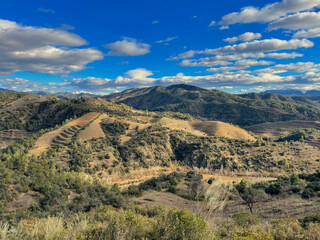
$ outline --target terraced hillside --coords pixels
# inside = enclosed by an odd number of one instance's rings
[[[94,113],[89,113],[79,118],[74,120],[55,130],[47,133],[38,138],[33,148],[29,151],[29,155],[33,155],[40,156],[42,153],[47,151],[52,148],[56,148],[62,145],[65,145],[75,134],[79,132],[80,129],[91,121],[92,121],[99,116],[99,113],[96,113],[92,112]]]

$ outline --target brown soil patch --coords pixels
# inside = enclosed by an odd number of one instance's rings
[[[44,152],[49,150],[53,139],[58,136],[65,130],[69,129],[70,127],[80,125],[78,126],[83,126],[87,124],[99,115],[99,113],[92,112],[87,114],[83,116],[68,123],[56,130],[47,133],[38,138],[36,142],[35,141],[35,146],[30,150],[28,154],[31,155],[35,154],[33,155],[39,156]]]
[[[10,203],[9,208],[9,209],[13,210],[17,208],[27,208],[31,206],[31,204],[36,203],[36,201],[30,194],[26,193],[23,193],[19,195],[17,199]]]
[[[137,198],[133,198],[133,201],[139,205],[143,207],[152,208],[150,207],[159,206],[166,206],[171,208],[186,209],[195,212],[199,209],[199,204],[203,205],[197,201],[193,201],[185,199],[177,195],[167,192],[162,192],[151,191],[144,193],[142,197]]]
[[[83,139],[86,140],[90,140],[94,138],[106,137],[105,136],[105,134],[102,129],[100,124],[102,119],[106,118],[109,116],[106,114],[101,114],[97,119],[93,121],[90,125],[79,133],[78,137]]]

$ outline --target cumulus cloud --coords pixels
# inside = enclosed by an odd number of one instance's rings
[[[238,67],[233,66],[229,66],[227,67],[222,67],[210,68],[205,71],[208,72],[226,72],[238,70],[241,70],[246,68],[246,66],[236,66]]]
[[[212,58],[202,58],[198,60],[192,59],[183,60],[179,65],[181,66],[188,67],[206,67],[219,66],[223,66],[233,64],[230,62],[226,61],[222,61],[216,60]]]
[[[273,21],[285,16],[289,14],[308,10],[313,9],[320,6],[319,0],[284,0],[281,2],[276,2],[272,4],[268,4],[261,8],[250,6],[242,8],[240,12],[234,12],[223,16],[220,22],[221,25],[226,26],[233,24],[240,23],[249,23],[258,22],[265,23]]]
[[[233,85],[234,86],[240,86],[254,84],[259,84],[263,83],[266,84],[273,83],[290,82],[294,80],[294,77],[290,76],[284,77],[267,73],[254,73],[247,71],[239,70],[241,71],[233,72],[216,73],[212,75],[202,76],[185,76],[184,74],[180,73],[175,76],[165,77],[161,78],[160,82],[167,84],[175,84],[179,83],[192,84],[196,84],[205,87]]]
[[[176,60],[193,57],[197,54],[213,55],[236,54],[260,53],[269,52],[273,52],[283,50],[292,50],[300,48],[308,48],[313,47],[314,43],[312,41],[305,39],[294,39],[287,41],[288,40],[272,39],[266,39],[264,40],[257,40],[250,42],[232,45],[227,45],[227,46],[214,49],[197,50],[197,51],[193,50],[187,51],[169,59],[170,60]]]
[[[254,66],[259,66],[270,65],[274,63],[275,62],[270,61],[260,60],[260,61],[253,59],[246,59],[242,60],[236,61],[234,65],[237,66],[249,66],[247,67]]]
[[[257,39],[260,39],[262,37],[260,33],[247,32],[245,33],[240,35],[236,37],[233,37],[224,39],[225,42],[232,43],[239,41],[246,42]]]
[[[261,59],[261,58],[280,59],[293,59],[297,57],[301,57],[304,55],[294,52],[290,53],[284,52],[278,52],[266,53],[260,52],[258,53],[251,53],[235,54],[217,55],[213,57],[209,58],[213,61],[214,60],[219,61],[217,60],[224,61],[232,61],[250,58]],[[209,59],[207,58],[200,58],[200,60],[205,59]]]
[[[141,85],[154,83],[153,82],[157,79],[151,78],[148,77],[154,74],[150,71],[146,69],[142,68],[136,68],[138,69],[131,70],[127,72],[126,72],[124,77],[120,76],[116,78],[115,83],[116,84],[121,84],[136,83]]]
[[[125,73],[124,76],[119,76],[114,79],[106,78],[89,77],[83,78],[74,78],[70,80],[65,80],[65,87],[74,89],[94,92],[99,91],[99,92],[106,91],[113,91],[118,88],[144,86],[150,86],[156,79],[149,77],[153,75],[152,71],[142,68],[138,68],[136,69],[130,70]]]
[[[239,60],[232,64],[234,65],[230,66],[224,67],[211,68],[206,70],[206,72],[224,72],[238,70],[247,69],[254,66],[262,66],[274,64],[274,62],[270,61],[260,60],[260,61],[253,59],[242,59],[244,60]]]
[[[123,38],[123,40],[117,41],[113,43],[106,44],[105,47],[111,50],[106,54],[109,56],[138,56],[148,54],[150,51],[151,46],[149,44],[143,43],[139,43],[136,39],[130,38]]]
[[[246,62],[239,62],[231,66],[226,66],[218,68],[212,68],[207,70],[207,72],[212,72],[212,75],[196,76],[188,76],[182,73],[172,76],[165,76],[158,78],[153,78],[153,73],[147,69],[139,68],[128,71],[124,76],[120,76],[113,79],[105,78],[88,77],[84,78],[75,78],[59,83],[49,83],[43,84],[27,80],[10,78],[0,79],[0,86],[17,91],[35,90],[56,91],[86,91],[99,93],[106,92],[112,92],[127,88],[140,86],[141,87],[159,85],[165,85],[183,83],[196,85],[209,88],[215,87],[217,88],[225,86],[242,87],[250,87],[275,86],[274,83],[278,86],[296,85],[307,86],[320,86],[320,64],[316,64],[311,62],[302,62],[291,64],[280,64],[258,70],[245,70]],[[252,64],[259,65],[268,64],[268,62],[258,61],[256,62],[247,62],[247,64]],[[285,76],[278,74],[287,73]]]
[[[78,71],[84,69],[87,64],[93,61],[103,59],[103,54],[94,48],[80,49],[74,47],[80,46],[88,44],[84,39],[77,35],[66,31],[46,28],[42,28],[22,26],[12,21],[0,20],[0,74],[4,75],[19,71],[23,71],[40,72],[56,74],[61,73],[68,73],[72,71]]]
[[[85,78],[74,78],[68,81],[66,81],[66,84],[70,87],[77,89],[89,91],[109,91],[110,89],[110,84],[112,80],[107,78],[87,77]]]
[[[301,48],[308,48],[313,47],[314,43],[306,39],[293,39],[288,41],[284,40],[276,39],[266,39],[264,40],[256,40],[252,42],[243,43],[236,45],[227,45],[227,46],[215,49],[208,49],[201,51],[197,51],[198,54],[207,54],[211,55],[218,54],[241,53],[265,52],[269,52],[283,50],[289,50]]]
[[[16,91],[21,91],[25,92],[32,91],[43,91],[56,92],[61,90],[69,84],[63,82],[61,83],[40,83],[35,81],[23,79],[21,78],[10,78],[6,77],[8,78],[0,78],[0,86],[5,89]]]
[[[293,38],[315,38],[320,37],[320,28],[312,28],[314,29],[303,30],[296,32],[293,36]]]
[[[282,64],[278,64],[274,66],[264,69],[257,70],[254,72],[263,73],[277,73],[292,72],[296,73],[313,72],[320,72],[320,64],[316,64],[312,62],[296,62],[298,63]]]
[[[280,28],[293,30],[306,29],[312,28],[320,26],[320,12],[303,12],[301,13],[293,14],[270,23],[268,29],[271,30],[280,29]]]

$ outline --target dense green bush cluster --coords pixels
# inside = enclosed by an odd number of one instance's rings
[[[121,135],[125,134],[125,131],[128,130],[129,126],[129,124],[125,123],[115,120],[115,121],[110,123],[106,122],[101,122],[100,124],[102,128],[106,135],[117,136],[117,135]]]
[[[318,171],[313,174],[304,174],[278,177],[277,180],[268,182],[259,182],[252,185],[252,188],[262,190],[267,194],[271,196],[281,195],[296,194],[306,199],[311,198],[316,196],[320,196],[320,172]],[[244,191],[245,187],[243,186],[248,183],[242,182],[235,186],[240,194]]]
[[[307,138],[308,138],[311,133],[315,131],[315,129],[300,129],[302,130],[298,130],[285,137],[280,137],[278,141],[298,141],[302,142]]]
[[[125,207],[125,201],[122,195],[118,192],[114,192],[113,189],[98,182],[88,178],[82,173],[69,172],[62,169],[57,164],[52,158],[52,153],[44,154],[40,157],[28,156],[27,152],[33,145],[35,141],[45,131],[42,131],[32,136],[10,146],[0,151],[0,205],[1,219],[9,219],[13,220],[16,218],[37,216],[41,216],[51,214],[86,211],[101,205],[111,205],[117,207]],[[9,211],[6,205],[26,192],[33,200],[32,204],[27,204],[16,213]],[[71,153],[74,162],[72,166],[79,166],[83,158],[79,154],[78,150],[87,151],[89,150],[81,147]]]

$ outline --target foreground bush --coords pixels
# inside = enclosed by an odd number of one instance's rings
[[[79,214],[67,218],[59,217],[51,217],[39,219],[27,220],[22,220],[15,226],[11,226],[6,223],[0,223],[0,240],[18,240],[22,239],[29,240],[64,240],[68,239],[89,240],[101,239],[106,240],[128,240],[132,239],[169,240],[207,240],[214,239],[213,234],[208,228],[207,224],[204,220],[185,210],[163,208],[151,209],[140,213],[130,210],[118,210],[111,207],[103,206],[92,212]],[[152,213],[149,217],[147,212]]]

